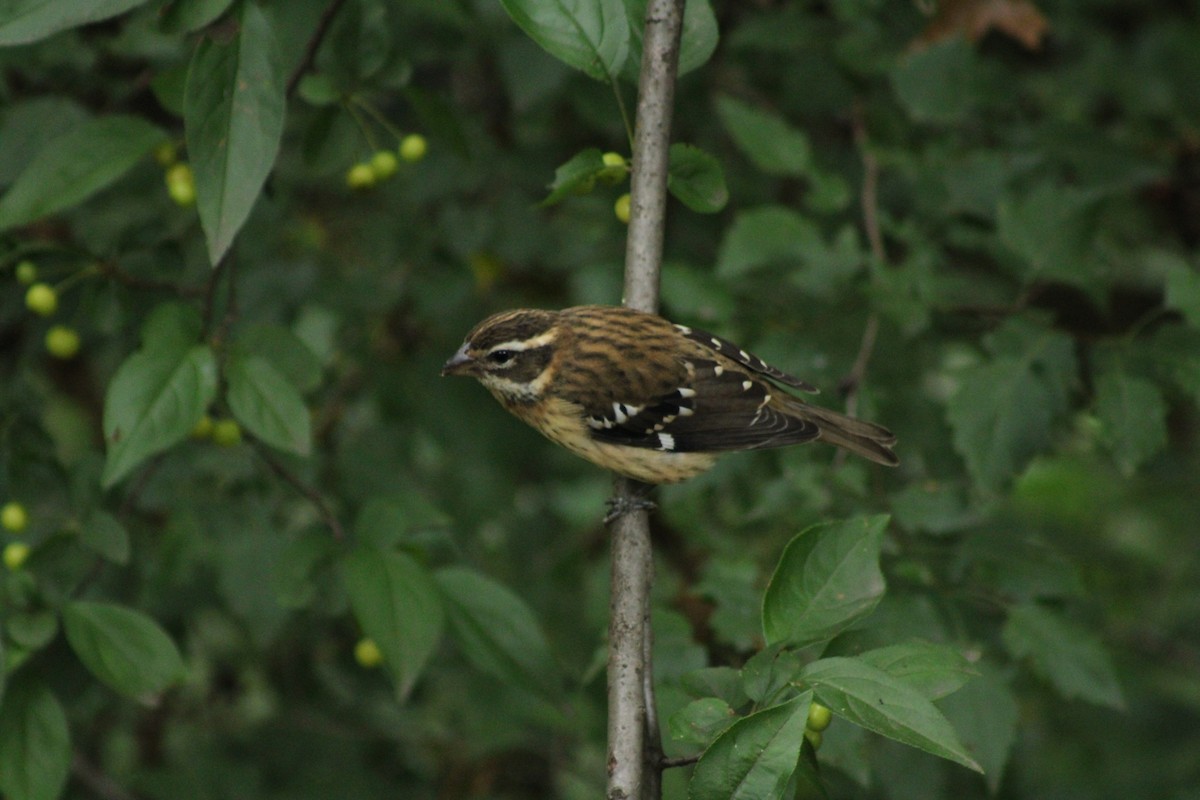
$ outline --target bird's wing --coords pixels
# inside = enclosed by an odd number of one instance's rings
[[[612,403],[610,407],[585,409],[585,420],[594,439],[609,443],[677,452],[714,452],[784,446],[809,441],[821,435],[818,426],[811,421],[785,412],[772,400],[779,391],[754,373],[770,374],[759,368],[743,369],[740,362],[697,358],[681,358],[678,385],[657,387],[646,399]],[[765,369],[774,369],[755,359]]]

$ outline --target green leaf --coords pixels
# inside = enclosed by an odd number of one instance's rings
[[[759,705],[771,705],[777,694],[790,686],[804,664],[795,650],[788,649],[782,644],[775,643],[768,646],[753,655],[743,666],[740,672],[742,687],[746,696]]]
[[[140,330],[140,341],[144,351],[181,351],[189,349],[199,340],[203,332],[203,321],[198,310],[194,307],[180,303],[169,302],[158,305],[149,313]]]
[[[80,535],[81,543],[111,562],[121,565],[128,563],[130,552],[130,542],[128,533],[123,526],[116,518],[104,511],[96,510],[89,514],[82,528]]]
[[[976,103],[978,92],[978,59],[972,46],[964,37],[948,37],[945,42],[908,54],[896,62],[891,76],[893,88],[901,104],[916,121],[949,123],[961,119]]]
[[[78,204],[116,181],[166,137],[158,127],[138,117],[114,115],[88,121],[66,133],[50,139],[38,152],[0,200],[0,230],[21,226]]]
[[[886,514],[852,520],[824,523],[812,526],[799,534],[787,545],[766,591],[763,602],[763,627],[768,643],[785,642],[794,646],[803,646],[829,639],[872,611],[883,595],[885,588],[884,578],[879,569],[880,548],[888,520]]]
[[[539,45],[556,58],[600,81],[613,81],[620,72],[629,52],[630,31],[621,0],[501,0],[502,5],[516,24]]]
[[[215,265],[224,255],[249,214],[274,163],[282,135],[285,107],[285,77],[276,39],[267,19],[256,3],[244,3],[239,33],[233,42],[224,46],[210,39],[203,40],[192,57],[185,93],[185,124],[187,145],[195,177],[198,211],[206,236],[210,260]]]
[[[672,195],[690,209],[699,213],[714,213],[724,208],[728,201],[729,196],[719,162],[711,155],[695,146],[676,143],[669,149],[668,188]]]
[[[668,721],[668,729],[671,739],[678,742],[707,746],[714,738],[737,720],[737,716],[732,708],[724,700],[712,697],[695,700],[672,714]]]
[[[0,707],[0,793],[8,800],[57,800],[65,787],[71,759],[69,729],[63,708],[52,692],[38,679],[23,677],[10,684]]]
[[[136,698],[157,694],[183,678],[185,669],[181,656],[168,634],[151,618],[130,608],[109,603],[73,602],[64,607],[63,616],[66,637],[77,656],[98,679],[120,693]]]
[[[268,362],[303,394],[319,387],[322,376],[321,362],[311,348],[295,333],[284,326],[266,323],[247,325],[239,331],[236,338],[236,346],[249,354],[260,356]]]
[[[0,46],[27,44],[68,29],[108,19],[143,4],[147,0],[9,0],[0,6]]]
[[[199,345],[186,349],[171,347],[145,348],[126,359],[113,378],[106,393],[104,413],[104,433],[108,450],[102,481],[105,487],[112,486],[147,458],[172,446],[185,438],[213,400],[217,389],[217,370],[215,357],[209,347]]]
[[[342,560],[342,577],[355,616],[364,633],[375,642],[383,654],[385,663],[396,683],[397,693],[402,700],[408,696],[441,638],[445,622],[444,604],[428,570],[407,554],[383,551],[370,547],[359,547]]]
[[[714,52],[719,38],[718,22],[708,0],[687,0],[683,17],[677,75],[681,77],[706,63]],[[642,36],[645,23],[647,0],[624,0],[631,39],[629,56],[626,61],[624,75],[636,84],[643,55]]]
[[[1011,688],[994,670],[984,669],[979,677],[968,682],[963,688],[938,703],[940,708],[953,725],[966,749],[980,763],[989,789],[994,796],[998,791],[1006,764],[1016,739],[1019,717],[1017,701]]]
[[[858,659],[836,657],[818,660],[805,667],[801,676],[803,682],[812,687],[816,701],[828,707],[838,716],[874,732],[955,762],[977,771],[982,769],[967,753],[949,722],[925,695],[902,680]]]
[[[436,572],[435,579],[445,599],[452,633],[463,653],[478,669],[511,684],[520,686],[532,692],[553,698],[560,694],[560,672],[552,656],[549,645],[532,611],[519,597],[502,585],[475,571],[463,568],[447,568]]]
[[[758,169],[769,175],[800,176],[807,174],[811,166],[811,154],[808,138],[803,132],[794,128],[780,116],[759,109],[728,96],[720,96],[716,101],[718,116],[736,144]]]
[[[160,13],[159,26],[165,33],[185,33],[198,30],[212,23],[232,5],[233,0],[176,0]]]
[[[1086,257],[1095,231],[1092,215],[1099,195],[1072,187],[1047,182],[1039,185],[1026,194],[1003,198],[997,208],[997,231],[1002,242],[1021,257],[1032,273],[1042,277],[1054,277],[1089,290],[1094,288],[1096,260]]]
[[[225,376],[228,383],[226,398],[234,417],[254,435],[271,446],[303,456],[311,453],[312,439],[310,415],[299,392],[271,363],[258,356],[243,356],[235,353],[230,356],[226,365]]]
[[[811,692],[805,692],[789,702],[757,712],[737,721],[715,740],[703,754],[694,769],[688,791],[689,800],[749,800],[761,798],[779,798],[795,771],[803,743]]]
[[[881,670],[913,687],[931,700],[936,700],[956,692],[978,673],[961,653],[951,646],[922,641],[913,641],[865,651],[859,657],[862,661]]]
[[[1095,635],[1060,615],[1038,605],[1030,603],[1013,608],[1003,630],[1003,642],[1015,658],[1029,657],[1039,672],[1051,682],[1063,697],[1069,699],[1077,697],[1102,705],[1123,710],[1124,700],[1109,655]]]
[[[1076,372],[1073,344],[1068,337],[1024,320],[1014,319],[986,340],[995,355],[986,363],[960,372],[958,389],[949,400],[947,415],[952,428],[955,447],[965,460],[973,477],[984,489],[999,490],[1036,455],[1050,446],[1053,423],[1065,413]]]
[[[1128,374],[1120,363],[1115,363],[1096,378],[1096,412],[1103,426],[1102,435],[1122,473],[1131,477],[1139,466],[1161,451],[1167,444],[1166,404],[1159,388],[1149,380]]]
[[[550,186],[550,193],[540,203],[542,207],[555,205],[569,195],[589,190],[594,183],[595,179],[605,168],[601,151],[596,148],[590,148],[578,153],[556,169],[554,180]]]
[[[780,265],[795,268],[802,263],[806,252],[811,248],[823,246],[819,229],[816,225],[793,210],[780,206],[766,206],[738,213],[722,240],[717,259],[717,273],[725,279],[738,278],[764,267]]]
[[[416,491],[401,491],[397,497],[373,497],[364,505],[355,521],[354,529],[357,542],[383,549],[394,547],[402,542],[412,547],[411,534],[414,530],[447,527],[450,523],[450,517],[439,509],[430,499]]]
[[[1165,305],[1182,313],[1190,326],[1200,329],[1200,273],[1183,263],[1171,263],[1168,268],[1166,278],[1166,290]]]

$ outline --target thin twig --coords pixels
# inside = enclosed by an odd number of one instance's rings
[[[344,529],[335,514],[319,491],[303,481],[280,462],[274,456],[265,446],[256,442],[254,446],[255,451],[275,474],[291,486],[300,494],[313,504],[323,521],[330,529],[335,540],[340,541],[345,540],[346,536]]]
[[[860,199],[860,204],[864,228],[873,258],[881,265],[888,261],[878,217],[878,186],[879,164],[869,145],[864,114],[861,106],[856,105],[852,117],[852,128],[854,140],[858,148],[864,171]],[[849,373],[839,383],[845,397],[845,409],[848,416],[856,416],[860,391],[877,339],[880,323],[878,314],[873,312],[868,316],[857,355]],[[839,468],[846,458],[846,451],[839,449],[834,455],[834,466]]]
[[[313,65],[318,51],[333,21],[341,7],[345,4],[345,0],[333,0],[323,12],[313,33],[306,45],[303,57],[290,76],[286,88],[286,96],[291,97],[294,93],[303,77]]]
[[[137,276],[125,271],[121,266],[114,261],[105,260],[97,262],[96,269],[100,275],[115,280],[126,288],[154,291],[170,292],[184,298],[193,299],[204,298],[206,291],[205,287],[188,286]]]
[[[648,513],[643,508],[617,516],[612,526],[612,559],[608,675],[608,800],[657,799],[660,795],[659,763],[661,748],[654,706],[650,594],[653,572]],[[657,311],[667,195],[670,131],[684,4],[684,0],[652,0],[647,4],[635,131],[632,150],[631,217],[627,236],[624,299],[628,307],[650,312]],[[617,477],[613,494],[618,505],[635,506],[636,482]]]
[[[658,762],[661,769],[673,768],[691,765],[698,762],[700,758],[699,754],[695,755],[669,758],[665,757]]]

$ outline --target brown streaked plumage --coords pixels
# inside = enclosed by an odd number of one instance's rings
[[[731,342],[687,326],[675,325],[657,316],[621,307],[582,306],[556,311],[522,309],[498,313],[480,322],[467,335],[461,349],[443,366],[442,375],[466,375],[477,378],[505,408],[557,443],[600,466],[651,484],[683,481],[711,467],[719,453],[784,446],[821,439],[888,467],[900,463],[891,448],[896,439],[888,429],[809,404],[779,387],[784,386],[814,394],[814,387],[769,365]]]

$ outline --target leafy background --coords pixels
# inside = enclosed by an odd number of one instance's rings
[[[640,40],[638,3],[576,3],[602,57],[572,56],[539,37],[539,16],[559,4],[366,0],[273,2],[20,0],[0,12],[0,500],[25,506],[29,527],[0,536],[31,551],[0,578],[0,790],[6,797],[596,797],[604,788],[605,475],[536,437],[471,383],[438,380],[438,367],[480,316],[507,307],[619,302],[624,231],[611,210],[624,185],[579,186],[543,206],[557,169],[587,149],[624,152]],[[1200,782],[1200,587],[1197,402],[1200,397],[1200,105],[1200,9],[1195,2],[961,0],[937,4],[840,0],[824,3],[691,3],[673,137],[701,159],[675,175],[663,285],[664,314],[733,339],[898,433],[903,466],[886,472],[815,447],[728,457],[706,477],[661,492],[656,538],[656,674],[668,756],[691,756],[732,718],[715,703],[732,666],[753,700],[768,698],[779,630],[768,580],[808,526],[874,514],[885,591],[849,625],[790,655],[801,681],[832,707],[835,693],[821,671],[909,641],[934,642],[970,667],[958,691],[925,686],[984,776],[834,719],[815,758],[833,797],[1194,797]],[[346,187],[347,169],[412,132],[426,137],[429,153],[365,192]],[[667,797],[720,793],[719,751],[705,766],[667,771]],[[60,296],[48,319],[26,310],[16,266],[27,259]],[[169,151],[195,171],[196,206],[174,203],[164,182]],[[733,725],[793,730],[806,693]],[[202,414],[241,423],[241,440],[187,437]],[[79,355],[54,359],[43,342],[53,324],[79,332]],[[387,668],[373,669],[362,639],[375,642]]]

